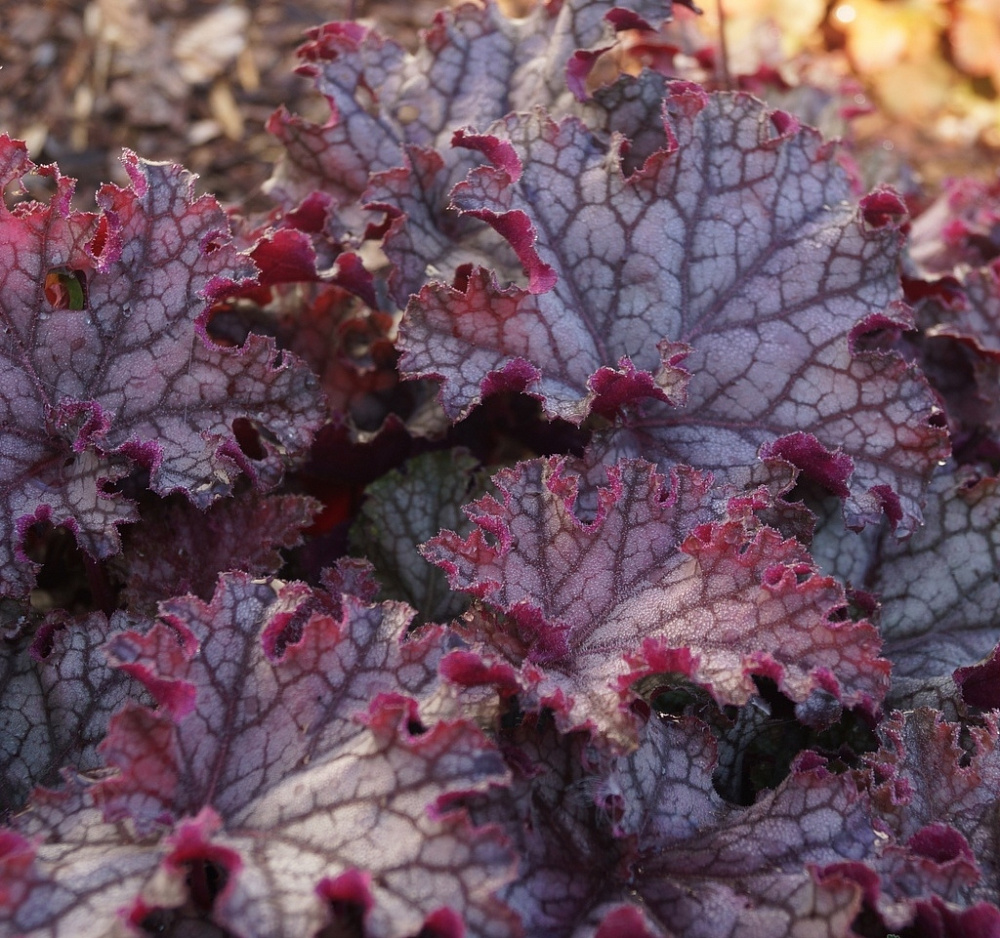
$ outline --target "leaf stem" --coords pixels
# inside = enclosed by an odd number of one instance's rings
[[[717,14],[719,26],[719,70],[718,79],[721,86],[726,90],[732,90],[732,85],[729,64],[728,46],[726,36],[726,17],[723,5],[723,0],[716,0]]]

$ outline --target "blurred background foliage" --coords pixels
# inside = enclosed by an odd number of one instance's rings
[[[79,203],[87,208],[100,181],[124,181],[117,157],[124,145],[149,158],[175,160],[202,176],[200,187],[249,212],[269,208],[259,190],[281,150],[264,125],[278,104],[317,120],[326,120],[326,105],[295,72],[295,51],[306,29],[332,19],[357,18],[412,47],[441,4],[435,0],[226,0],[5,0],[0,15],[0,129],[25,140],[36,162],[57,161],[65,174],[79,178]],[[705,0],[701,17],[677,5],[675,20],[656,34],[630,32],[595,73],[595,82],[646,66],[722,88],[744,88],[792,110],[827,133],[850,139],[864,182],[891,181],[912,196],[930,197],[948,176],[995,177],[1000,149],[1000,0]],[[510,16],[524,15],[531,0],[498,0]]]

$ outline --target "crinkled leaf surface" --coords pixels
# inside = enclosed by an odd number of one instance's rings
[[[287,156],[269,185],[271,193],[290,208],[317,190],[329,192],[343,205],[360,198],[370,173],[402,166],[405,145],[447,150],[451,134],[460,126],[488,124],[510,111],[541,104],[568,107],[572,101],[564,70],[577,50],[594,50],[609,41],[617,27],[631,27],[643,22],[654,27],[671,15],[671,0],[628,0],[616,6],[606,0],[570,0],[561,4],[539,4],[525,18],[509,20],[492,0],[482,5],[465,5],[439,12],[414,54],[356,23],[330,23],[311,32],[310,41],[301,48],[302,68],[329,101],[332,116],[324,127],[279,111],[269,127],[285,145]]]
[[[1000,887],[997,879],[1000,866],[996,835],[996,822],[1000,782],[1000,754],[997,750],[998,727],[995,715],[988,716],[983,725],[966,727],[945,721],[939,713],[923,707],[908,713],[895,713],[881,726],[882,749],[867,757],[872,803],[877,815],[886,822],[899,841],[927,841],[919,851],[933,857],[935,839],[941,852],[962,853],[961,846],[949,846],[954,839],[944,827],[962,836],[981,873],[978,882],[966,883],[961,898],[968,903],[977,901],[1000,902]]]
[[[209,803],[226,819],[238,813],[252,797],[278,783],[289,767],[311,759],[327,733],[340,743],[342,734],[359,735],[363,728],[350,717],[365,710],[378,692],[423,690],[435,673],[433,648],[425,643],[399,645],[413,612],[401,604],[367,607],[352,596],[342,596],[339,616],[334,601],[298,583],[274,585],[239,574],[226,574],[220,580],[210,605],[194,597],[180,597],[161,604],[161,623],[146,636],[128,632],[115,637],[107,647],[113,661],[147,685],[160,707],[155,712],[137,706],[119,713],[103,750],[110,763],[122,766],[122,775],[103,786],[109,804],[144,828],[162,817],[193,815]],[[157,725],[169,744],[149,752],[165,769],[157,774],[140,771],[139,753],[155,748],[131,730],[140,724]],[[272,756],[248,765],[244,753],[257,752],[269,737]],[[401,678],[407,656],[412,669]]]
[[[403,328],[403,370],[441,379],[444,408],[456,416],[499,387],[524,389],[542,399],[546,413],[579,422],[589,413],[657,397],[680,407],[651,402],[628,422],[628,435],[607,445],[665,463],[683,462],[723,472],[751,464],[763,445],[847,498],[848,518],[856,527],[876,518],[883,507],[905,533],[920,521],[919,500],[934,459],[946,451],[945,434],[930,425],[935,402],[920,374],[892,354],[860,350],[856,343],[866,329],[907,326],[897,271],[904,206],[891,190],[877,190],[855,206],[848,177],[817,133],[743,95],[711,95],[686,84],[674,88],[665,101],[669,144],[626,179],[619,164],[621,140],[609,147],[573,117],[554,122],[542,112],[511,115],[479,135],[459,135],[460,142],[485,154],[492,164],[478,169],[452,193],[456,208],[488,221],[509,240],[529,276],[529,288],[503,287],[483,271],[457,285],[429,284],[410,302]]]
[[[369,208],[385,210],[389,223],[382,246],[393,265],[390,281],[394,298],[400,306],[429,279],[450,279],[453,271],[471,264],[489,265],[503,281],[519,282],[524,280],[515,251],[492,230],[469,215],[459,215],[450,204],[450,191],[465,173],[481,163],[478,154],[466,147],[455,149],[453,137],[450,149],[440,150],[408,145],[405,166],[376,174],[365,194]],[[633,168],[666,142],[659,115],[665,83],[661,77],[647,70],[637,78],[622,75],[615,83],[599,90],[586,106],[564,108],[549,104],[554,111],[579,113],[591,129],[602,135],[619,132],[630,139],[626,163]],[[521,94],[510,104],[524,110],[540,99]],[[486,109],[468,119],[483,127],[490,112]],[[504,112],[498,108],[493,113],[497,118]],[[460,130],[463,125],[455,123],[453,129]]]
[[[220,572],[239,570],[259,577],[276,573],[283,563],[279,548],[292,548],[301,543],[301,530],[308,526],[321,505],[313,499],[295,495],[267,495],[248,490],[233,497],[219,499],[202,512],[186,499],[176,496],[143,504],[141,520],[122,531],[123,552],[108,563],[125,580],[121,600],[130,609],[154,615],[159,601],[188,593],[210,601]]]
[[[145,637],[129,631],[112,639],[107,648],[119,667],[143,683],[158,703],[156,711],[132,704],[115,715],[101,753],[120,771],[95,785],[90,801],[101,806],[106,820],[119,820],[114,838],[96,848],[78,827],[74,840],[39,844],[34,864],[19,881],[28,895],[12,909],[16,929],[33,920],[39,935],[106,935],[123,907],[133,919],[184,904],[184,862],[212,862],[220,872],[222,887],[206,917],[237,935],[312,934],[330,917],[326,901],[344,897],[345,884],[356,883],[351,895],[366,911],[366,934],[403,937],[418,932],[428,916],[444,914],[464,918],[473,934],[513,935],[513,919],[490,895],[509,878],[510,856],[497,831],[473,828],[453,798],[504,781],[503,760],[474,727],[460,719],[422,728],[415,702],[394,689],[423,689],[432,678],[441,633],[399,644],[412,610],[395,603],[370,608],[351,596],[323,597],[300,584],[270,583],[235,574],[223,577],[210,605],[189,596],[162,605],[162,620]],[[84,890],[97,851],[112,868],[124,857],[143,854],[142,872],[158,869],[131,897],[131,907],[118,891],[108,903]],[[30,814],[21,830],[55,836],[52,824],[31,826]],[[64,903],[51,903],[52,881],[71,898]]]
[[[121,824],[106,822],[94,801],[92,787],[75,778],[63,790],[53,793],[42,788],[34,793],[30,810],[17,818],[18,830],[0,830],[0,921],[0,925],[11,935],[56,936],[60,938],[135,935],[125,929],[115,913],[126,906],[157,867],[158,855],[149,845],[124,834]],[[52,841],[48,847],[37,844],[43,838]]]
[[[8,645],[0,659],[0,815],[20,808],[35,784],[56,785],[60,768],[71,767],[86,772],[101,765],[96,748],[104,737],[111,715],[128,700],[148,699],[138,683],[125,674],[109,667],[101,647],[111,633],[127,628],[141,628],[141,621],[118,611],[109,621],[101,612],[79,619],[46,622],[35,636]]]
[[[339,207],[326,226],[336,242],[358,238],[372,216],[359,212],[359,204],[385,212],[389,221],[383,247],[394,265],[391,290],[398,304],[439,271],[448,277],[460,263],[482,263],[506,254],[503,243],[487,227],[448,209],[448,192],[479,160],[471,151],[451,149],[451,133],[467,125],[483,126],[511,111],[544,104],[561,113],[584,112],[595,127],[640,129],[635,102],[648,99],[658,80],[626,81],[633,91],[584,105],[578,101],[593,55],[610,44],[616,30],[658,23],[671,15],[671,0],[631,0],[615,6],[605,0],[569,0],[565,3],[540,3],[522,19],[510,20],[492,0],[482,5],[467,4],[439,13],[414,54],[356,24],[332,23],[313,31],[311,41],[302,47],[303,69],[329,101],[332,116],[323,127],[280,111],[268,125],[285,146],[286,156],[269,184],[271,193],[288,209],[322,191]]]
[[[368,487],[360,515],[351,532],[352,547],[362,553],[374,563],[389,598],[406,601],[415,608],[423,621],[444,622],[462,613],[467,605],[467,597],[449,590],[443,571],[424,560],[417,547],[444,528],[466,534],[472,526],[461,510],[461,503],[473,495],[481,495],[486,489],[485,480],[478,475],[479,463],[465,451],[452,450],[426,454],[410,460],[403,469],[390,472]]]
[[[836,777],[820,769],[798,770],[776,791],[767,793],[747,810],[726,805],[712,789],[714,746],[706,727],[695,719],[663,724],[656,717],[644,728],[639,749],[602,772],[582,769],[579,746],[571,739],[516,740],[531,772],[520,775],[487,816],[504,817],[523,853],[521,876],[503,891],[503,898],[524,917],[526,934],[578,938],[596,935],[647,935],[659,938],[714,938],[724,935],[759,938],[790,935],[846,936],[860,904],[859,887],[837,876],[822,880],[810,866],[869,857],[875,838],[864,804],[851,777]]]
[[[132,458],[150,469],[150,488],[162,495],[179,489],[202,508],[229,489],[240,471],[273,484],[286,458],[304,450],[324,416],[314,376],[304,367],[277,352],[272,341],[251,335],[242,348],[224,349],[210,344],[199,322],[211,298],[234,282],[254,275],[253,264],[229,245],[226,218],[214,198],[194,196],[192,178],[177,166],[144,162],[127,153],[123,161],[131,181],[128,187],[105,186],[98,195],[99,214],[71,210],[72,183],[50,168],[39,171],[55,180],[56,192],[49,204],[30,202],[0,208],[2,368],[0,387],[0,489],[4,519],[0,528],[0,570],[5,594],[24,593],[31,586],[33,568],[17,547],[28,525],[45,520],[70,527],[82,547],[98,558],[118,551],[117,524],[135,518],[128,500],[107,494],[107,485],[127,472]],[[267,431],[263,459],[251,462],[240,450],[232,426],[235,419],[247,419]],[[3,137],[0,141],[0,186],[15,182],[30,169],[22,147]]]
[[[633,698],[628,686],[638,679],[677,672],[710,690],[719,703],[744,704],[755,691],[752,675],[768,675],[791,700],[803,701],[820,690],[848,704],[874,708],[887,687],[888,663],[878,657],[879,640],[871,624],[835,618],[847,600],[835,580],[820,575],[801,545],[747,518],[710,522],[709,479],[695,470],[681,466],[667,480],[642,460],[624,461],[609,471],[609,484],[598,492],[597,516],[585,523],[573,513],[578,481],[558,459],[528,461],[494,476],[501,500],[486,496],[468,509],[477,527],[466,539],[446,531],[426,544],[425,555],[446,570],[453,587],[466,590],[506,616],[506,624],[491,615],[472,620],[471,636],[518,671],[517,681],[532,700],[555,709],[562,729],[592,727],[619,745],[634,735],[622,706]]]
[[[1000,260],[988,266],[964,270],[958,279],[962,290],[949,304],[938,303],[926,304],[922,310],[922,320],[930,319],[935,323],[926,330],[929,336],[949,336],[972,348],[978,355],[996,362],[1000,360]]]
[[[866,585],[878,595],[882,606],[880,623],[885,655],[893,662],[893,694],[907,689],[906,684],[926,682],[951,673],[955,668],[970,665],[989,654],[1000,639],[996,613],[1000,600],[1000,584],[997,571],[1000,548],[1000,496],[995,478],[979,479],[947,468],[933,479],[926,504],[926,525],[903,543],[885,535],[874,548]]]
[[[908,246],[908,254],[921,276],[930,277],[952,274],[960,267],[979,267],[989,263],[1000,254],[1000,186],[997,182],[987,183],[971,178],[946,180],[940,196],[914,220]]]

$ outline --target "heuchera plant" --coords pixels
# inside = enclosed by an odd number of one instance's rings
[[[888,185],[864,192],[849,158],[795,116],[742,92],[723,91],[647,70],[600,85],[595,68],[624,33],[651,32],[673,15],[669,0],[561,0],[511,21],[491,2],[440,13],[412,53],[356,22],[316,28],[299,54],[331,112],[323,125],[280,111],[269,126],[286,150],[268,187],[277,207],[264,219],[225,213],[181,168],[123,155],[128,184],[101,188],[94,213],[74,208],[72,180],[29,161],[24,144],[0,137],[0,620],[0,932],[5,936],[235,938],[748,938],[1000,935],[1000,624],[1000,410],[1000,188],[958,180],[915,216]]]

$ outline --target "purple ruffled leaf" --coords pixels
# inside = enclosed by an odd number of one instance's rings
[[[917,344],[921,354],[921,366],[944,400],[950,430],[954,440],[955,458],[961,462],[974,463],[984,460],[995,465],[1000,448],[1000,288],[1000,258],[978,268],[959,267],[955,272],[932,284],[909,282],[909,291],[914,295],[916,320],[923,331]]]
[[[892,701],[951,673],[956,668],[972,665],[990,653],[1000,640],[996,616],[1000,593],[996,575],[1000,553],[1000,494],[996,478],[979,478],[952,468],[943,469],[932,481],[925,509],[926,524],[908,540],[900,542],[885,533],[868,546],[864,585],[878,596],[881,604],[880,630],[884,641],[883,652],[893,663]]]
[[[0,209],[2,358],[0,492],[5,522],[0,528],[0,568],[4,594],[23,594],[31,587],[34,568],[19,548],[27,530],[38,521],[69,527],[80,546],[94,557],[105,558],[119,550],[118,524],[136,519],[131,503],[107,489],[137,462],[149,470],[150,486],[158,495],[181,490],[200,508],[231,489],[234,478],[243,472],[262,485],[275,484],[289,458],[302,454],[324,417],[316,380],[309,370],[275,348],[273,341],[252,334],[241,348],[218,348],[205,335],[203,320],[212,298],[255,273],[253,265],[230,245],[226,218],[214,198],[194,196],[192,178],[177,166],[144,162],[127,152],[123,161],[131,183],[126,189],[108,185],[98,193],[99,214],[71,210],[72,182],[48,166],[37,172],[54,180],[56,192],[49,204],[30,202]],[[0,179],[0,187],[14,182],[32,168],[19,145],[0,137],[0,161],[12,166]],[[267,433],[257,460],[242,452],[233,427],[241,419]]]
[[[712,787],[715,746],[706,726],[695,719],[664,723],[655,717],[643,728],[638,751],[603,768],[583,766],[588,761],[579,739],[555,737],[551,732],[530,734],[525,726],[508,744],[510,761],[522,767],[509,791],[499,792],[482,817],[505,822],[522,855],[521,875],[501,896],[522,915],[526,933],[563,938],[634,935],[662,938],[717,938],[720,934],[754,938],[802,934],[845,937],[860,906],[861,889],[846,876],[819,874],[819,865],[863,860],[872,855],[875,839],[864,800],[850,776],[835,776],[818,767],[799,766],[779,789],[764,794],[748,809],[727,806]]]
[[[870,778],[869,785],[876,814],[885,821],[899,841],[911,843],[937,825],[942,843],[950,836],[946,828],[952,829],[966,841],[980,874],[966,889],[963,898],[969,903],[980,901],[1000,904],[1000,889],[997,878],[1000,865],[994,827],[1000,789],[1000,753],[997,748],[998,728],[995,715],[988,715],[983,725],[966,727],[945,721],[940,714],[924,707],[908,713],[896,713],[880,727],[882,749],[866,757]],[[933,843],[927,843],[923,852],[933,854]]]
[[[402,166],[404,148],[409,145],[446,150],[452,132],[462,126],[487,124],[510,111],[538,105],[572,107],[574,100],[567,86],[566,66],[578,50],[593,51],[608,44],[619,29],[654,28],[672,15],[672,0],[626,0],[617,7],[606,0],[571,0],[558,4],[538,4],[525,18],[508,19],[493,0],[479,6],[467,5],[439,12],[412,55],[395,43],[356,23],[332,22],[309,32],[310,40],[300,48],[301,73],[311,77],[330,105],[331,117],[324,127],[279,110],[268,127],[284,143],[287,155],[268,187],[288,209],[318,190],[332,194],[343,207],[359,199],[370,173]]]
[[[124,582],[120,601],[130,609],[154,615],[159,601],[189,593],[210,601],[220,573],[238,570],[258,577],[276,573],[283,563],[279,549],[299,546],[303,531],[322,506],[314,499],[296,495],[265,495],[251,490],[233,498],[219,499],[203,512],[183,498],[174,496],[144,505],[140,521],[123,530],[123,552],[108,564]],[[171,544],[171,550],[164,550],[164,544]]]
[[[967,345],[979,356],[995,363],[1000,361],[1000,259],[988,266],[963,270],[957,279],[959,289],[945,302],[935,302],[933,297],[921,308],[921,322],[927,322],[926,334],[931,337],[946,336]]]
[[[110,763],[122,766],[122,775],[103,784],[104,796],[115,812],[130,816],[141,828],[158,817],[192,815],[209,803],[225,817],[235,813],[254,791],[266,790],[279,781],[289,765],[297,764],[323,743],[324,725],[332,719],[336,734],[360,734],[361,727],[351,722],[352,713],[365,711],[374,695],[398,690],[420,692],[435,674],[432,646],[425,643],[399,645],[413,612],[399,603],[370,607],[351,596],[341,596],[339,616],[334,603],[301,584],[275,585],[230,573],[220,580],[210,605],[193,597],[180,597],[161,604],[161,622],[145,636],[130,632],[116,636],[107,647],[112,660],[147,686],[159,705],[158,711],[132,706],[119,713],[103,750]],[[256,751],[271,722],[280,762],[261,760],[249,768],[239,750]],[[131,728],[140,725],[158,728],[168,746],[152,747]],[[166,768],[156,773],[143,773],[139,752],[147,752]],[[263,725],[254,702],[274,699]],[[396,676],[413,653],[405,684]],[[190,725],[174,724],[194,716]],[[284,716],[278,702],[285,696]]]
[[[59,782],[58,770],[71,766],[80,772],[96,769],[101,763],[96,747],[104,738],[111,715],[128,700],[147,699],[140,685],[127,675],[110,668],[100,648],[111,633],[130,627],[141,628],[141,621],[119,611],[109,621],[103,613],[94,613],[84,618],[61,621],[55,618],[42,625],[36,636],[9,643],[0,659],[0,816],[21,807],[33,787],[40,784],[53,785]]]
[[[429,284],[409,304],[401,333],[404,371],[442,380],[442,403],[452,416],[465,412],[493,390],[511,387],[538,396],[547,414],[580,422],[590,411],[646,403],[601,445],[608,450],[733,473],[752,463],[763,446],[786,458],[801,457],[801,469],[847,492],[846,512],[852,527],[869,523],[884,512],[906,534],[920,521],[919,501],[935,460],[947,453],[945,434],[935,426],[936,402],[919,372],[895,355],[863,348],[867,332],[909,326],[897,275],[905,209],[891,190],[877,190],[855,205],[848,176],[816,132],[744,95],[708,95],[692,85],[673,86],[665,101],[667,145],[627,178],[619,165],[621,140],[607,145],[572,117],[555,122],[540,112],[511,115],[479,135],[461,134],[457,141],[486,155],[491,165],[474,170],[453,192],[454,206],[493,225],[519,254],[530,287],[503,287],[486,272],[474,272],[459,285]],[[629,389],[604,403],[592,377],[611,370]]]
[[[532,706],[552,706],[563,730],[591,727],[615,745],[628,745],[635,732],[626,709],[638,680],[655,687],[659,675],[680,674],[708,689],[719,703],[744,704],[755,691],[753,676],[769,676],[789,698],[801,703],[820,691],[850,705],[875,710],[888,684],[888,663],[878,657],[879,638],[869,623],[838,619],[847,598],[834,579],[821,576],[800,544],[746,518],[710,523],[709,481],[698,471],[682,466],[665,479],[643,461],[626,461],[611,469],[607,487],[598,491],[596,517],[585,523],[573,513],[578,481],[557,459],[528,461],[493,478],[501,494],[474,502],[468,512],[478,528],[464,539],[447,530],[426,544],[423,553],[447,572],[452,586],[478,596],[489,608],[468,620],[466,633],[486,654],[506,663],[504,682],[518,684]],[[464,657],[447,665],[452,680],[480,683],[474,664]]]
[[[17,930],[31,922],[38,935],[105,935],[122,913],[137,925],[201,902],[201,919],[248,938],[273,934],[312,934],[337,915],[336,897],[345,877],[362,877],[366,935],[402,938],[437,920],[463,921],[476,935],[514,936],[515,920],[492,895],[511,875],[511,856],[498,830],[472,827],[458,799],[505,781],[500,755],[467,720],[451,720],[423,726],[416,702],[396,689],[425,690],[434,681],[442,634],[436,629],[415,640],[401,639],[413,611],[396,603],[369,607],[350,595],[324,597],[300,584],[272,584],[233,574],[223,577],[210,605],[188,596],[162,605],[161,621],[145,637],[126,631],[107,645],[117,666],[145,685],[159,707],[155,710],[132,704],[117,713],[100,751],[120,772],[102,779],[65,808],[80,818],[29,819],[15,829],[22,836],[39,837],[34,865],[21,873],[22,899],[8,911]],[[112,870],[131,856],[139,870],[107,890],[84,886],[97,856]],[[200,897],[191,865],[214,868],[216,887]],[[62,902],[51,902],[53,888],[62,890]],[[54,841],[62,823],[73,829]]]
[[[907,252],[922,277],[932,278],[951,274],[960,268],[977,268],[988,264],[1000,255],[1000,183],[982,181],[968,177],[946,181],[940,196],[914,220]]]
[[[75,777],[60,791],[35,790],[30,809],[16,819],[17,829],[0,830],[0,927],[13,935],[29,934],[41,938],[94,938],[112,933],[112,927],[121,927],[119,915],[155,871],[159,860],[157,851],[129,836],[121,824],[106,822],[94,800],[93,786]],[[41,841],[51,840],[48,847]]]
[[[997,719],[991,714],[980,727],[947,722],[939,712],[920,707],[913,712],[895,713],[880,727],[881,749],[865,757],[867,781],[874,812],[897,841],[885,847],[877,867],[882,879],[882,898],[873,895],[869,903],[880,908],[889,923],[899,927],[914,917],[931,923],[924,935],[958,934],[953,925],[966,917],[987,935],[1000,924],[997,847],[995,832],[1000,766],[997,750]]]
[[[397,44],[354,23],[330,23],[313,31],[300,52],[302,73],[310,77],[330,104],[331,116],[324,126],[278,111],[268,126],[285,146],[285,157],[269,183],[269,191],[287,211],[321,193],[333,202],[326,210],[325,237],[340,245],[377,232],[372,211],[385,212],[384,251],[394,265],[390,281],[393,296],[399,306],[429,278],[451,275],[462,264],[512,259],[501,240],[484,225],[458,215],[448,206],[448,192],[479,160],[471,151],[451,148],[451,135],[462,126],[484,126],[509,112],[542,104],[559,113],[580,113],[597,129],[636,130],[640,152],[646,145],[645,116],[662,81],[656,78],[622,79],[622,89],[586,102],[583,84],[596,55],[610,47],[619,30],[654,28],[673,13],[671,0],[628,0],[616,6],[606,0],[538,4],[524,18],[509,20],[492,0],[481,5],[464,5],[438,14],[413,54],[404,52]]]

